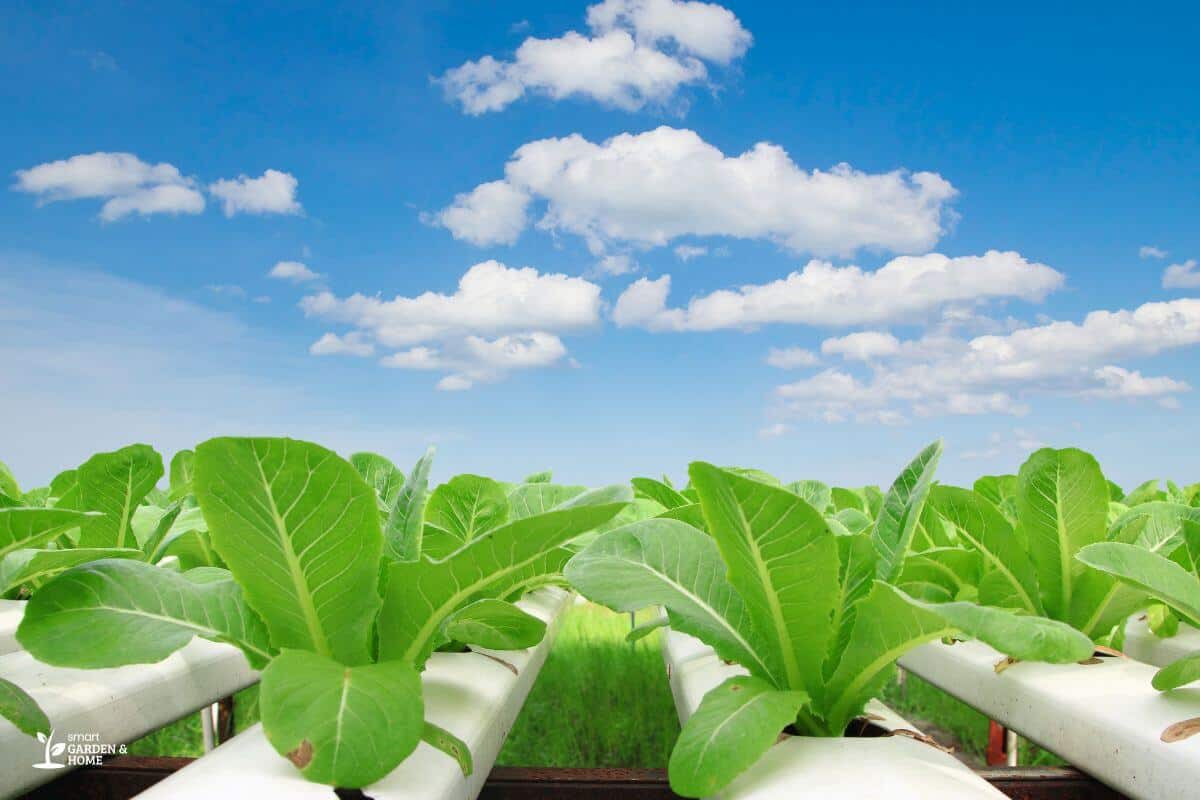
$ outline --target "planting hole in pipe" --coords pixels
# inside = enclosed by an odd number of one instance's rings
[[[336,796],[341,800],[373,800],[370,795],[365,794],[361,789],[333,788],[333,790]]]

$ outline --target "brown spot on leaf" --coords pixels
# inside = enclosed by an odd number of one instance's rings
[[[729,686],[729,691],[735,693],[741,691],[741,686],[737,684],[733,684]]]
[[[1165,729],[1160,737],[1162,742],[1171,743],[1186,739],[1200,732],[1200,717],[1195,717],[1174,724]]]
[[[288,753],[286,757],[298,768],[302,770],[308,766],[311,762],[313,757],[313,748],[311,742],[305,739],[294,749]]]
[[[1121,651],[1110,647],[1100,645],[1096,645],[1094,649],[1094,657],[1117,657],[1124,658],[1128,657]]]

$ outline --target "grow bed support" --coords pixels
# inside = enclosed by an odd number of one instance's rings
[[[1163,739],[1174,725],[1200,716],[1200,694],[1194,688],[1160,694],[1150,684],[1155,668],[1128,658],[1096,658],[1082,664],[1016,663],[997,673],[995,668],[1004,656],[981,642],[964,642],[948,645],[939,642],[921,646],[900,658],[903,667],[1129,796],[1143,800],[1174,800],[1192,795],[1200,780],[1200,736],[1170,742]]]
[[[600,768],[592,769],[500,767],[493,770],[479,795],[479,800],[677,800],[677,796],[670,791],[665,770]],[[31,792],[22,800],[57,800],[62,796],[77,800],[129,800],[195,760],[188,758],[141,757],[116,757],[101,767],[80,769],[52,784]],[[978,773],[1012,800],[1123,800],[1121,796],[1077,770],[1067,767],[984,770]]]

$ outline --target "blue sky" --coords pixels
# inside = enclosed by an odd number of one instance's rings
[[[945,437],[944,481],[1013,469],[1039,443],[1087,447],[1122,484],[1159,476],[1192,482],[1200,373],[1200,257],[1200,102],[1197,12],[1181,4],[1132,14],[1128,6],[1007,5],[1002,16],[956,6],[709,4],[657,0],[609,0],[599,3],[238,4],[8,4],[0,14],[0,160],[0,358],[0,456],[31,486],[101,450],[144,439],[167,453],[215,434],[262,433],[311,438],[341,451],[373,449],[409,464],[430,441],[439,445],[439,477],[470,470],[510,478],[551,465],[564,480],[594,483],[682,469],[697,458],[848,484],[886,481],[926,441]]]

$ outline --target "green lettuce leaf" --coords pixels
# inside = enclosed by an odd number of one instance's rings
[[[214,546],[244,591],[249,604],[265,620],[275,647],[310,650],[352,666],[369,661],[372,623],[381,602],[375,588],[379,573],[382,543],[375,493],[349,464],[331,451],[314,444],[288,439],[258,438],[217,438],[205,442],[196,448],[195,490]]]

